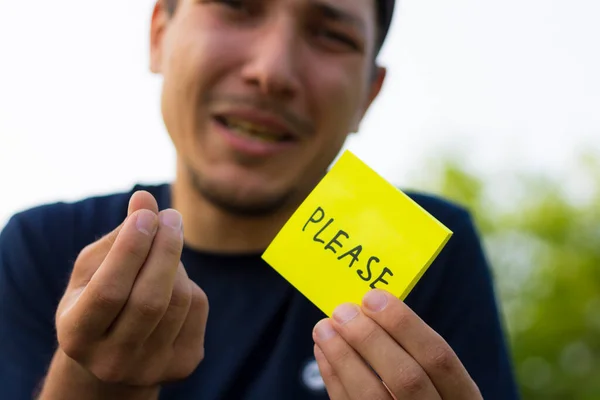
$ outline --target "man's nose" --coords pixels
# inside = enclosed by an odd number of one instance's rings
[[[297,94],[300,83],[299,71],[301,67],[299,57],[299,48],[301,44],[299,34],[292,29],[291,22],[280,20],[271,23],[263,28],[261,34],[257,35],[258,40],[253,46],[249,59],[243,71],[243,78],[252,85],[257,86],[261,93],[282,99],[291,99]]]

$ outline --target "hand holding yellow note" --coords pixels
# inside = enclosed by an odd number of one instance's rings
[[[330,316],[337,306],[346,302],[360,303],[364,295],[373,288],[385,289],[403,300],[451,237],[452,232],[402,192],[387,182],[350,152],[346,151],[288,221],[264,253],[262,258],[326,314]]]

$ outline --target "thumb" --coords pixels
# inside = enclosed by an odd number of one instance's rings
[[[158,214],[158,205],[156,200],[148,191],[137,191],[130,197],[128,208],[127,215],[124,221],[115,229],[101,238],[90,246],[92,248],[91,252],[98,255],[101,259],[97,265],[99,266],[109,252],[126,220],[130,217],[137,211],[142,209],[146,209]]]
[[[126,218],[119,226],[92,245],[94,248],[93,252],[99,254],[102,258],[100,262],[104,259],[110,250],[126,220],[137,211],[142,209],[146,209],[158,214],[158,205],[156,200],[148,191],[136,191],[131,197],[129,201],[128,209]]]
[[[131,216],[135,211],[142,209],[146,209],[152,211],[156,214],[158,214],[159,210],[157,202],[153,195],[146,191],[136,191],[130,199],[128,209],[127,216]]]
[[[132,216],[138,210],[146,209],[158,214],[158,205],[156,200],[149,192],[143,191],[137,191],[131,197],[129,203],[127,216],[123,222],[113,230],[96,241],[85,247],[80,253],[75,263],[70,282],[70,286],[78,287],[85,286],[102,263],[115,242],[121,230],[128,218]]]

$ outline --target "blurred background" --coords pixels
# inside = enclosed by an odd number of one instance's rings
[[[499,2],[472,0],[400,0],[390,35],[379,60],[390,69],[385,88],[364,121],[360,133],[352,137],[347,146],[388,180],[402,188],[427,190],[450,197],[471,209],[482,233],[493,268],[511,342],[515,366],[524,399],[600,399],[600,72],[600,2],[593,0],[506,0]],[[59,2],[0,0],[0,227],[15,212],[42,203],[129,189],[136,182],[153,183],[172,179],[175,156],[163,126],[159,109],[160,79],[148,72],[148,29],[153,0],[106,0],[99,2],[64,0]]]

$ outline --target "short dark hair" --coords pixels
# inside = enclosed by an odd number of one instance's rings
[[[378,29],[377,30],[377,39],[375,56],[379,53],[389,29],[394,9],[395,0],[376,0],[377,4],[376,15]],[[163,0],[165,6],[167,11],[170,15],[173,15],[176,9],[179,0]]]
[[[179,0],[163,0],[165,6],[167,11],[170,15],[173,15],[175,11],[178,1]]]

